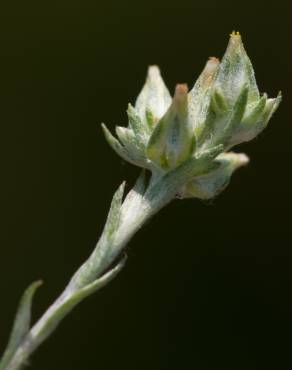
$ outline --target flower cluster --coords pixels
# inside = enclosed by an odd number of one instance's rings
[[[177,85],[172,99],[157,66],[151,66],[148,71],[146,82],[137,99],[134,107],[129,104],[128,113],[129,123],[128,127],[116,127],[117,140],[103,124],[104,132],[108,142],[119,155],[126,160],[138,166],[149,169],[154,173],[164,173],[175,169],[191,157],[220,144],[224,150],[215,160],[216,165],[210,172],[195,178],[184,186],[179,195],[181,197],[196,197],[202,199],[208,199],[214,197],[227,185],[234,170],[248,162],[248,157],[244,154],[238,154],[231,152],[227,152],[231,147],[250,140],[257,136],[265,127],[280,103],[281,95],[273,99],[268,99],[266,94],[260,95],[256,82],[253,67],[246,53],[239,33],[232,32],[229,43],[221,62],[213,57],[208,60],[205,67],[193,88],[189,92],[186,84]]]

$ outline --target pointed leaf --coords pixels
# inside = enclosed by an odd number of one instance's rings
[[[141,204],[145,191],[146,187],[145,182],[146,182],[145,175],[145,171],[143,170],[137,180],[133,188],[127,195],[122,205],[121,210],[122,214],[123,222],[127,223],[128,219],[130,224],[131,223],[131,219],[134,220],[137,214],[140,210]]]
[[[155,163],[159,166],[163,168],[167,168],[167,162],[165,156],[165,142],[167,131],[168,126],[167,125],[167,120],[166,120],[162,118],[155,127],[155,128],[149,140],[146,150],[147,156],[151,161]]]
[[[265,94],[259,101],[257,105],[254,106],[253,110],[250,108],[249,112],[239,127],[239,128],[231,138],[229,147],[236,145],[240,143],[249,141],[256,137],[259,133],[265,129],[271,117],[278,107],[281,101],[281,94],[279,93],[278,97],[273,99],[267,99]]]
[[[197,127],[196,133],[198,137],[198,147],[201,147],[201,149],[208,147],[214,139],[214,132],[221,130],[228,121],[231,109],[228,105],[221,91],[217,88],[211,93],[209,109],[208,110],[204,124],[200,125],[200,131]]]
[[[223,144],[228,143],[232,135],[235,131],[237,126],[240,124],[245,112],[248,96],[248,87],[246,83],[241,89],[236,101],[235,102],[228,121],[226,125],[218,132],[217,130],[217,133],[215,141],[216,144]]]
[[[7,365],[11,359],[14,353],[17,349],[28,333],[30,329],[31,313],[32,301],[37,288],[42,284],[41,280],[33,283],[27,288],[22,297],[19,306],[15,319],[13,327],[8,344],[0,364],[0,369],[4,370]]]
[[[257,102],[250,107],[248,107],[247,111],[242,121],[242,127],[249,127],[256,124],[261,118],[264,110],[266,106],[267,99],[267,95],[265,93]]]
[[[103,275],[92,282],[84,286],[77,289],[71,290],[67,290],[65,295],[61,301],[56,301],[56,310],[52,305],[52,310],[53,314],[46,318],[46,325],[42,326],[42,331],[38,333],[38,340],[44,341],[56,328],[63,318],[69,314],[76,305],[92,294],[108,284],[121,270],[125,266],[126,257],[123,257],[119,263],[112,269]]]
[[[146,198],[150,205],[154,201],[158,210],[160,205],[165,205],[166,202],[172,200],[173,196],[177,195],[179,188],[190,181],[196,176],[202,175],[214,168],[213,161],[224,149],[223,145],[218,145],[196,154],[192,156],[186,161],[179,166],[163,175],[160,179],[147,189],[144,198]],[[159,199],[156,198],[159,193]]]
[[[145,154],[145,150],[141,148],[134,133],[131,129],[123,127],[117,126],[116,129],[116,133],[118,138],[127,151],[127,152],[131,153],[133,157],[142,162],[146,161]]]
[[[282,100],[282,96],[281,92],[279,92],[277,97],[273,99],[268,99],[267,102],[264,113],[264,119],[265,125],[266,125],[278,108]]]
[[[254,128],[251,126],[249,133],[253,135],[252,136],[249,140],[257,135],[266,128],[272,116],[276,111],[282,99],[282,96],[280,92],[277,97],[272,99],[267,99],[265,107],[263,112],[262,117],[256,124]]]
[[[187,185],[183,190],[180,195],[181,198],[190,198],[209,199],[213,198],[225,189],[228,184],[233,173],[236,169],[247,164],[249,160],[245,154],[241,153],[236,153],[230,152],[228,153],[223,153],[218,156],[215,161],[219,165],[216,169],[211,171],[208,173],[201,176],[196,177],[191,181]]]
[[[120,142],[114,137],[104,124],[102,124],[102,128],[106,139],[109,144],[116,153],[126,161],[138,166],[147,168],[147,163],[145,162],[140,158],[136,156],[135,157],[135,153],[130,152],[126,147],[122,146]]]
[[[122,269],[125,265],[127,259],[126,254],[118,263],[116,266],[97,279],[93,282],[87,285],[76,292],[70,299],[66,304],[66,309],[71,309],[74,307],[81,301],[90,295],[107,285]]]
[[[127,113],[128,114],[129,124],[135,134],[137,141],[138,145],[142,148],[146,148],[145,147],[147,143],[150,132],[148,124],[146,121],[142,121],[135,109],[131,104],[128,104],[128,108]]]
[[[110,238],[112,238],[113,235],[120,225],[121,213],[122,200],[125,188],[125,182],[123,182],[115,193],[113,197],[108,215],[103,233],[103,237]]]

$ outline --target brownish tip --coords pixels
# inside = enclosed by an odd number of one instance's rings
[[[188,88],[187,84],[177,84],[175,88],[175,91],[173,99],[173,106],[176,107],[177,110],[181,111],[186,109],[187,100],[188,92]]]
[[[177,84],[175,88],[175,95],[184,95],[188,93],[188,86],[185,82],[184,84]]]
[[[220,62],[219,58],[212,56],[210,56],[209,59],[209,61],[212,61],[218,63],[216,62]]]

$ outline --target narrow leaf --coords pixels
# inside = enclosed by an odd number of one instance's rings
[[[235,153],[230,152],[226,153],[223,153],[218,156],[214,162],[218,166],[213,170],[203,175],[195,177],[191,182],[187,184],[180,195],[181,198],[190,198],[209,199],[213,198],[223,191],[228,184],[233,173],[236,169],[247,164],[249,160],[245,154],[241,153]]]
[[[143,124],[143,122],[136,112],[134,107],[130,104],[128,104],[127,115],[128,113],[129,124],[135,134],[139,146],[143,148],[144,148],[147,142],[147,137],[146,133],[148,132],[150,134],[148,123],[144,122]]]
[[[247,102],[248,94],[248,86],[245,84],[241,89],[241,90],[236,100],[232,111],[228,122],[221,132],[219,132],[217,138],[215,139],[215,143],[218,144],[224,144],[228,142],[236,128],[240,124],[244,114]]]
[[[282,100],[282,96],[281,92],[279,92],[277,97],[273,99],[268,99],[267,102],[264,114],[264,119],[266,125],[270,119],[277,109],[279,105]]]
[[[141,171],[141,173],[136,182],[133,188],[129,192],[125,198],[121,208],[123,222],[127,223],[128,219],[130,223],[135,218],[141,209],[141,203],[145,192],[146,186],[145,171]]]
[[[136,158],[141,161],[146,161],[145,155],[145,151],[141,147],[137,141],[137,139],[132,129],[118,126],[116,128],[116,133],[118,138],[128,152],[132,154],[132,156]]]
[[[162,168],[167,167],[167,165],[164,154],[165,152],[165,143],[168,125],[168,123],[164,116],[157,124],[149,140],[146,151],[148,158],[155,163],[162,167]]]
[[[112,269],[103,275],[92,282],[79,289],[75,291],[68,291],[67,295],[64,299],[59,302],[57,300],[56,305],[57,305],[56,309],[52,306],[53,315],[49,316],[46,321],[45,325],[42,327],[42,331],[38,333],[39,340],[43,342],[56,328],[63,318],[69,314],[75,306],[87,297],[100,289],[109,283],[121,270],[125,266],[126,257],[123,257],[121,261]]]
[[[161,206],[165,205],[168,201],[172,200],[174,196],[178,193],[181,186],[190,181],[193,177],[202,175],[214,168],[213,161],[224,149],[224,145],[218,145],[199,153],[193,156],[176,168],[168,172],[150,187],[147,190],[144,197],[149,203],[156,202],[157,210]]]
[[[257,135],[266,128],[270,119],[277,109],[282,99],[282,96],[280,92],[277,97],[273,99],[267,99],[266,102],[264,110],[262,114],[262,119],[257,122],[254,131],[255,135],[253,137]]]
[[[126,161],[127,161],[135,165],[137,165],[143,167],[147,167],[147,164],[141,161],[131,153],[124,147],[121,144],[111,133],[104,124],[102,124],[102,128],[106,139],[109,144],[116,153]]]
[[[115,193],[112,200],[109,213],[107,219],[104,230],[103,235],[107,238],[111,238],[119,226],[120,222],[121,210],[122,200],[124,192],[125,186],[125,182],[123,182]]]
[[[119,262],[116,266],[97,279],[93,282],[87,285],[86,286],[75,293],[66,304],[67,308],[72,308],[81,301],[98,290],[102,288],[108,284],[122,269],[125,265],[127,258],[125,255]]]
[[[257,101],[256,105],[251,108],[247,113],[242,122],[242,127],[244,128],[245,126],[248,127],[256,124],[260,119],[265,108],[267,100],[267,96],[268,95],[264,94],[259,101]]]
[[[15,319],[9,341],[0,364],[0,370],[4,370],[7,365],[11,359],[14,353],[30,330],[31,312],[32,302],[34,295],[37,289],[42,283],[41,281],[36,281],[29,286],[24,293],[21,299],[17,313]]]
[[[279,93],[278,97],[273,99],[266,99],[265,94],[258,103],[258,105],[254,108],[256,112],[255,113],[251,112],[243,121],[239,128],[232,137],[229,147],[236,145],[242,142],[246,142],[251,140],[255,137],[261,132],[265,129],[271,117],[276,110],[279,105],[281,101],[281,93]]]

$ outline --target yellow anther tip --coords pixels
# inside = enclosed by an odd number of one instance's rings
[[[232,31],[232,34],[231,32],[230,37],[241,37],[240,32],[236,31]]]

